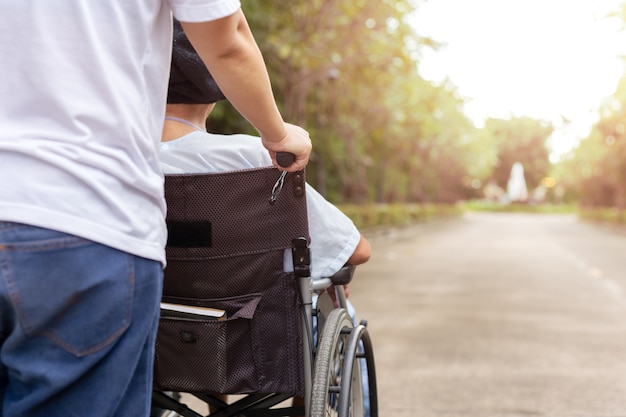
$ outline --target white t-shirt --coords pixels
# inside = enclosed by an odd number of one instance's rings
[[[207,21],[230,15],[240,8],[239,0],[122,0],[66,1],[0,0],[0,12],[4,18],[0,30],[0,214],[0,220],[18,222],[49,228],[83,237],[146,258],[164,261],[165,228],[162,177],[158,164],[157,151],[163,120],[171,55],[172,13],[181,21]]]
[[[159,155],[163,172],[167,174],[181,173],[222,172],[244,169],[271,166],[272,162],[267,151],[263,147],[258,137],[243,135],[216,135],[197,131],[172,141],[161,143]],[[336,207],[323,198],[313,187],[308,186],[306,191],[307,201],[307,211],[311,241],[311,275],[314,279],[331,276],[345,264],[354,251],[360,239],[360,234],[353,222]]]

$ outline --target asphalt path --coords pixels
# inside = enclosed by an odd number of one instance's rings
[[[469,213],[458,219],[422,225],[391,236],[370,236],[374,252],[370,262],[358,268],[352,284],[350,297],[360,318],[366,318],[374,344],[378,376],[380,412],[381,417],[507,417],[511,416],[602,417],[626,416],[626,232],[615,228],[578,222],[576,216],[497,213]]]

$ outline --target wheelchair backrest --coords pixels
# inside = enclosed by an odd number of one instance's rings
[[[224,173],[167,175],[165,179],[168,230],[167,263],[164,275],[163,302],[226,310],[226,319],[168,316],[162,310],[155,363],[155,385],[158,389],[183,392],[206,391],[233,394],[286,392],[301,393],[303,389],[301,316],[297,284],[293,272],[285,272],[283,265],[284,251],[293,248],[293,240],[299,238],[309,241],[304,172],[289,173],[275,202],[269,203],[273,188],[280,176],[280,171],[274,168],[262,168]]]

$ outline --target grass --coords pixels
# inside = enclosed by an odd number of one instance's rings
[[[500,212],[516,212],[531,213],[554,214],[574,214],[578,212],[578,206],[574,204],[519,204],[521,203],[505,204],[480,200],[473,200],[462,203],[462,207],[467,211],[477,211]]]
[[[434,219],[458,216],[467,211],[514,212],[551,214],[575,214],[579,212],[577,205],[565,205],[543,204],[539,205],[517,204],[506,205],[476,200],[460,203],[455,205],[449,204],[376,204],[354,205],[340,205],[339,207],[355,224],[360,229],[373,228],[383,226],[403,226]],[[604,214],[604,217],[609,218],[609,214]]]
[[[615,224],[626,225],[626,213],[622,210],[613,207],[611,208],[594,208],[584,207],[579,209],[579,217],[583,220]]]
[[[463,213],[463,209],[459,206],[455,205],[435,204],[367,204],[365,205],[340,205],[339,207],[355,224],[359,229],[363,229],[389,225],[398,226],[407,225],[432,219],[437,218],[457,216]]]

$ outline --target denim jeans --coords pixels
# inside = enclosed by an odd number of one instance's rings
[[[152,384],[153,358],[162,282],[162,267],[158,262],[141,258],[74,236],[46,229],[8,222],[0,222],[0,417],[143,417],[149,415]]]

